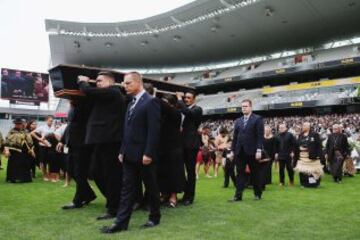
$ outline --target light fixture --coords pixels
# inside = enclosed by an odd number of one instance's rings
[[[106,42],[105,45],[107,48],[110,48],[114,45],[110,42]]]
[[[146,40],[145,40],[141,42],[141,45],[144,46],[148,45],[150,43]]]
[[[272,8],[268,7],[266,7],[265,10],[265,16],[270,17],[272,17],[274,13],[274,10]]]
[[[180,41],[181,40],[181,36],[177,35],[176,34],[173,38],[174,41]]]
[[[80,48],[80,42],[78,41],[74,41],[73,44],[75,48]]]
[[[220,28],[220,26],[219,25],[215,25],[211,27],[211,31],[213,32],[217,32]]]

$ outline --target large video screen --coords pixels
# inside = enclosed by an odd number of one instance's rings
[[[49,75],[42,73],[25,71],[12,69],[2,68],[1,71],[1,98],[10,100],[10,103],[15,104],[38,105],[42,102],[48,102],[49,96]]]

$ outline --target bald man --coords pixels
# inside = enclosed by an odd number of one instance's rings
[[[158,185],[156,179],[156,153],[160,131],[160,102],[144,90],[142,78],[139,73],[129,73],[124,78],[124,84],[126,92],[133,97],[127,108],[125,119],[123,140],[120,151],[119,160],[123,165],[123,188],[121,194],[121,200],[115,223],[110,226],[106,226],[101,229],[102,233],[108,234],[127,230],[132,213],[137,191],[137,184],[141,178],[146,188],[150,209],[148,221],[141,227],[146,228],[154,227],[160,223],[160,195]]]
[[[115,86],[115,76],[110,72],[100,72],[96,79],[96,87],[89,84],[89,78],[85,76],[79,76],[79,86],[81,91],[85,94],[89,101],[93,101],[93,106],[87,124],[85,140],[85,144],[92,146],[93,150],[91,171],[97,186],[106,199],[106,213],[96,219],[103,220],[115,218],[119,203],[122,183],[122,167],[117,158],[122,141],[123,131],[124,116],[126,108],[125,102],[125,98],[119,87]]]
[[[330,170],[334,180],[334,182],[339,183],[341,182],[342,178],[342,168],[344,160],[348,154],[349,156],[350,154],[350,150],[346,135],[341,132],[341,126],[338,124],[334,124],[332,127],[332,134],[329,135],[326,145],[326,157],[330,165]]]

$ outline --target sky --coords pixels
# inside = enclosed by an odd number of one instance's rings
[[[40,72],[46,72],[49,67],[50,57],[50,52],[48,36],[45,30],[45,19],[51,19],[85,22],[117,22],[141,19],[163,13],[191,2],[192,0],[105,0],[98,1],[92,0],[0,0],[0,68],[9,68]]]

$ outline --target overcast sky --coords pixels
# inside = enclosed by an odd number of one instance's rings
[[[140,19],[148,17],[168,11],[193,1],[191,0],[0,0],[0,68],[13,68],[17,69],[43,72],[47,70],[49,66],[50,54],[48,36],[45,30],[44,19],[51,19],[75,21],[90,22],[116,22]]]

